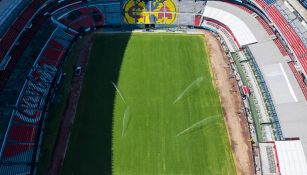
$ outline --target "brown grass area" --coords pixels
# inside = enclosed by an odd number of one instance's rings
[[[230,65],[229,61],[222,48],[219,41],[209,32],[205,32],[206,43],[209,52],[210,62],[214,80],[219,93],[220,99],[224,114],[226,124],[235,162],[236,166],[237,174],[244,175],[254,174],[253,169],[253,164],[251,143],[249,141],[250,136],[246,119],[242,111],[242,103],[241,98],[236,81],[232,76]]]

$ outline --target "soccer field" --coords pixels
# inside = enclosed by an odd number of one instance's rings
[[[203,174],[232,174],[236,173],[217,91],[214,87],[210,71],[208,57],[205,47],[203,36],[197,35],[169,34],[118,34],[116,35],[97,35],[94,42],[83,88],[78,106],[76,119],[66,157],[62,174],[107,174],[111,171],[115,174],[138,174],[142,175],[149,174],[182,174],[186,175]]]

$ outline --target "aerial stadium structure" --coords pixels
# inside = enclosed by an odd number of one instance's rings
[[[84,35],[91,32],[107,29],[118,32],[140,29],[145,32],[157,29],[174,32],[179,31],[186,33],[197,30],[204,30],[209,31],[219,39],[230,62],[230,66],[239,87],[242,98],[242,110],[249,127],[253,152],[254,174],[307,174],[306,162],[307,152],[307,29],[306,0],[243,0],[215,1],[191,0],[63,0],[1,0],[0,5],[0,151],[0,175],[23,174],[36,174],[38,164],[40,160],[41,148],[49,105],[54,99],[64,73],[62,69],[68,53],[72,45]],[[286,157],[287,153],[294,150],[298,157]],[[294,166],[299,163],[301,170],[293,173]],[[282,160],[278,160],[278,154]]]

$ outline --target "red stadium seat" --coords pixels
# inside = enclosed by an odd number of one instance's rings
[[[306,59],[305,55],[307,54],[307,49],[305,45],[303,43],[301,39],[291,26],[290,26],[286,20],[278,10],[278,9],[273,6],[271,6],[267,8],[267,12],[270,16],[273,21],[277,26],[287,41],[289,45],[292,49],[299,60],[306,73],[307,71],[307,64],[305,63]]]
[[[277,39],[274,40],[274,41],[276,45],[279,49],[281,53],[283,56],[287,56],[288,55],[287,51],[284,47],[282,43],[279,38]]]
[[[10,156],[14,156],[19,154],[28,150],[33,149],[31,145],[21,144],[8,144],[10,145],[6,145],[3,156],[3,158],[6,158]]]
[[[261,18],[263,17],[257,16],[256,18],[264,28],[269,35],[273,35],[274,33],[273,29],[264,21],[265,20]]]
[[[21,13],[21,17],[26,20],[28,20],[34,15],[35,11],[33,8],[29,7]]]
[[[33,126],[29,125],[31,126],[23,125],[13,124],[10,130],[8,137],[9,140],[13,140],[19,142],[35,142],[37,131],[37,127]]]
[[[307,86],[304,82],[302,75],[297,71],[295,67],[295,63],[293,62],[289,62],[289,64],[288,62],[289,66],[291,69],[295,77],[298,82],[299,85],[302,90],[303,93],[305,97],[306,100],[307,98]]]

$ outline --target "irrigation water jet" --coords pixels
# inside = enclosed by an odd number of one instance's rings
[[[120,96],[123,102],[126,104],[126,102],[121,92],[117,86],[113,81],[112,84],[116,90],[117,92]]]
[[[196,130],[200,129],[206,125],[211,121],[215,120],[220,115],[213,115],[215,116],[211,116],[201,120],[195,123],[189,127],[178,133],[175,137],[177,137],[188,133]]]
[[[173,104],[177,103],[181,98],[182,100],[182,96],[183,98],[185,94],[190,91],[193,87],[198,86],[199,86],[202,81],[204,80],[203,76],[202,76],[200,77],[199,77],[187,86],[181,94],[174,100]]]
[[[125,111],[124,113],[123,120],[122,137],[123,135],[124,137],[124,134],[127,129],[130,118],[130,106],[128,106]]]

